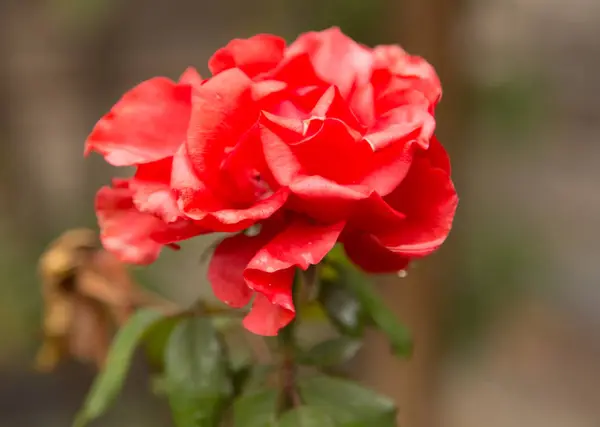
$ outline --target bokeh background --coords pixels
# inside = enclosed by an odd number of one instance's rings
[[[131,86],[154,75],[176,76],[190,64],[206,74],[206,62],[212,52],[230,39],[270,31],[292,40],[299,32],[335,26],[365,44],[396,43],[434,63],[444,84],[444,98],[439,108],[438,134],[453,158],[454,176],[461,200],[454,231],[444,248],[409,271],[408,278],[378,277],[382,291],[416,336],[416,351],[411,361],[399,361],[390,356],[384,339],[374,333],[353,366],[353,376],[398,400],[403,427],[598,427],[600,423],[600,233],[600,143],[600,79],[600,1],[589,0],[220,0],[0,0],[0,426],[5,427],[68,426],[94,375],[92,368],[68,362],[53,374],[36,374],[31,367],[40,341],[41,298],[35,263],[46,244],[68,227],[94,226],[93,193],[115,173],[97,157],[82,159],[83,140],[97,119]],[[141,282],[178,301],[190,301],[206,290],[205,267],[198,260],[205,241],[190,241],[178,255],[166,252],[155,266],[135,272]],[[142,370],[136,366],[116,406],[95,426],[170,426],[166,406],[149,396]]]

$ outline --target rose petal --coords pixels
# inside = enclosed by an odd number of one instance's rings
[[[371,189],[380,195],[385,196],[391,192],[400,184],[407,174],[410,168],[415,150],[417,146],[412,141],[407,143],[398,142],[379,150],[373,155],[370,167],[370,171],[362,178],[361,183],[364,186]]]
[[[317,265],[331,249],[336,242],[346,222],[341,222],[331,225],[321,225],[312,223],[301,217],[297,217],[287,221],[287,227],[266,244],[254,257],[249,264],[246,278],[256,278],[255,273],[268,273],[293,267],[298,267],[305,270],[311,265]],[[268,293],[269,284],[265,284],[265,289]],[[254,287],[255,290],[262,289],[260,285]],[[256,283],[252,279],[248,282]]]
[[[96,125],[87,139],[85,153],[96,151],[103,155],[108,163],[117,166],[124,166],[151,162],[173,155],[185,139],[190,117],[191,101],[191,87],[186,84],[177,84],[166,78],[158,77],[143,82],[125,94]]]
[[[375,94],[374,99],[375,116],[379,116],[400,106],[408,106],[419,107],[423,110],[428,112],[433,115],[434,109],[431,102],[420,92],[413,87],[409,81],[398,79],[392,79],[390,83]]]
[[[133,199],[134,204],[140,212],[150,213],[157,216],[167,223],[171,223],[185,217],[178,207],[175,196],[170,188],[170,183],[173,159],[170,157],[154,162],[140,165],[138,168],[134,177],[129,183],[129,187],[134,190]]]
[[[282,207],[289,196],[288,188],[282,188],[269,195],[265,194],[262,199],[255,200],[251,203],[237,207],[216,195],[195,173],[192,169],[191,162],[183,147],[174,157],[171,185],[176,198],[179,209],[188,217],[196,221],[205,228],[215,231],[233,232],[242,230],[259,221],[270,217]]]
[[[260,221],[271,217],[282,208],[289,196],[289,189],[285,188],[281,188],[270,196],[255,203],[251,207],[236,209],[223,209],[208,213],[200,223],[204,226],[214,231],[231,232],[241,231],[251,226]]]
[[[150,264],[157,258],[163,245],[168,245],[174,248],[173,243],[194,237],[207,232],[204,228],[188,219],[178,219],[174,222],[167,224],[159,216],[160,212],[142,212],[135,206],[134,199],[139,189],[135,179],[120,179],[115,181],[116,187],[102,187],[97,193],[95,201],[95,208],[101,232],[101,239],[106,249],[116,254],[123,262],[137,264]]]
[[[159,184],[138,182],[131,185],[135,191],[133,197],[133,203],[140,212],[152,214],[160,218],[166,223],[172,223],[180,219],[185,218],[178,206],[176,200],[169,187]]]
[[[344,237],[343,243],[346,254],[351,261],[365,271],[369,273],[386,273],[398,271],[406,268],[409,262],[409,258],[395,253],[382,246],[375,237],[367,233],[353,233]]]
[[[374,126],[369,129],[368,133],[365,137],[376,151],[398,142],[405,142],[413,140],[426,149],[433,134],[435,129],[435,118],[420,106],[408,105],[404,105],[391,110],[377,118]]]
[[[356,206],[351,215],[348,224],[351,229],[369,233],[384,233],[396,228],[404,223],[407,215],[394,209],[385,201],[383,197],[376,193],[372,193],[369,197],[356,203]]]
[[[302,166],[296,158],[287,142],[298,141],[303,137],[303,125],[301,120],[293,119],[286,119],[263,112],[259,121],[259,130],[262,143],[265,160],[274,179],[281,186],[288,186],[302,171]]]
[[[448,174],[441,169],[432,167],[430,161],[425,157],[416,158],[407,176],[400,186],[385,198],[392,208],[406,215],[406,221],[402,225],[376,236],[381,245],[398,254],[410,257],[425,256],[436,250],[444,242],[450,231],[457,206],[458,200],[454,186]]]
[[[215,296],[220,300],[233,307],[239,308],[243,307],[249,303],[253,292],[248,287],[244,280],[243,273],[249,262],[260,248],[266,243],[261,236],[251,237],[241,233],[223,240],[216,248],[210,262],[208,270],[208,279],[212,286]]]
[[[134,176],[135,181],[141,181],[167,185],[168,186],[170,183],[172,171],[173,157],[166,157],[166,158],[156,161],[139,165]]]
[[[256,312],[244,323],[254,331],[260,330],[262,334],[273,335],[282,325],[280,320],[290,321],[295,311],[292,295],[292,285],[295,267],[306,270],[310,265],[318,265],[335,244],[344,226],[343,222],[332,225],[324,226],[311,224],[300,218],[294,218],[286,228],[259,250],[249,263],[244,273],[244,277],[248,286],[264,296],[270,303],[280,307],[276,309],[262,301],[255,302]],[[265,310],[270,315],[262,314],[266,317],[261,320],[259,316],[261,310]],[[282,310],[290,313],[285,314]]]
[[[308,54],[317,75],[326,82],[337,86],[343,97],[347,97],[357,80],[367,82],[371,70],[372,58],[369,49],[357,43],[342,33],[339,28],[334,27],[323,31],[306,33],[298,37],[286,50],[285,56],[289,58],[304,54]]]
[[[271,97],[275,97],[282,94],[288,87],[287,83],[285,82],[274,80],[263,80],[265,81],[254,82],[252,86],[252,97],[254,101],[262,103],[262,109],[268,109],[270,104],[269,99]],[[280,99],[276,99],[273,103],[276,103],[282,101]]]
[[[304,177],[300,177],[290,184],[289,188],[293,196],[290,199],[290,205],[295,211],[307,214],[311,217],[324,222],[336,222],[348,217],[354,208],[356,202],[368,198],[372,192],[369,188],[361,185],[347,185],[343,186],[319,176],[308,176]]]
[[[173,243],[183,241],[201,235],[211,233],[212,231],[207,229],[200,224],[190,220],[179,219],[175,222],[167,224],[163,227],[153,229],[150,234],[150,237],[157,242],[164,245],[172,246]]]
[[[220,171],[223,183],[221,198],[225,198],[232,204],[236,206],[247,206],[265,197],[270,193],[272,188],[278,188],[266,164],[259,134],[259,126],[254,126],[251,130],[245,134],[239,142],[226,156],[222,162]]]
[[[268,71],[275,67],[282,59],[285,46],[285,42],[282,38],[268,34],[259,34],[247,39],[233,39],[224,47],[216,51],[209,61],[208,66],[210,70],[214,75],[231,68],[238,68],[251,77]]]
[[[315,108],[321,99],[326,99],[325,95],[331,88],[331,86],[318,85],[312,86],[297,87],[294,92],[290,93],[289,100],[301,114],[297,116],[306,119],[311,116],[311,110]],[[334,101],[339,101],[339,97],[338,100]]]
[[[187,216],[194,219],[199,220],[203,219],[208,213],[225,207],[224,202],[217,197],[207,186],[204,182],[197,177],[192,167],[185,145],[182,145],[174,157],[171,180],[171,187],[179,209]]]
[[[276,182],[282,186],[290,185],[299,175],[317,175],[340,184],[355,183],[367,173],[373,152],[368,142],[362,139],[358,133],[349,127],[341,120],[331,118],[323,119],[314,118],[306,121],[306,129],[302,129],[302,121],[295,119],[287,119],[265,113],[261,117],[259,124],[263,150],[266,162]],[[309,136],[303,138],[304,133]]]
[[[305,123],[301,120],[295,117],[280,116],[264,111],[262,111],[259,121],[260,124],[270,129],[277,134],[280,138],[288,143],[298,142],[305,136]]]
[[[252,126],[258,120],[258,111],[256,103],[252,100],[251,85],[251,80],[238,69],[229,69],[215,76],[194,91],[192,97],[192,110],[186,146],[187,152],[196,175],[210,186],[213,191],[217,191],[220,184],[219,179],[219,170],[226,151],[237,144],[240,139]]]
[[[392,79],[396,80],[395,85],[402,84],[409,86],[413,89],[420,91],[428,100],[433,105],[437,104],[441,97],[441,86],[439,78],[433,67],[421,57],[409,55],[399,47],[394,45],[385,45],[375,47],[373,51],[373,72],[372,81],[376,88],[390,84]]]
[[[375,123],[375,116],[374,93],[373,86],[369,83],[362,85],[356,85],[349,98],[349,104],[354,114],[363,126],[370,127]]]
[[[109,251],[115,254],[122,262],[127,263],[143,265],[152,264],[158,257],[163,246],[150,238],[152,230],[160,226],[158,219],[151,216],[134,211],[124,211],[122,212],[116,212],[110,215],[99,216],[99,222],[101,230],[100,238],[104,247]]]
[[[357,131],[361,132],[365,129],[358,121],[356,117],[350,109],[346,101],[342,97],[338,89],[334,86],[330,86],[319,99],[309,114],[310,117],[323,119],[328,118],[334,118],[343,121],[347,126],[356,130]]]
[[[194,173],[184,150],[180,150],[174,158],[173,168],[172,185],[179,209],[188,217],[197,221],[204,227],[216,231],[224,231],[231,232],[243,230],[258,221],[268,218],[280,209],[288,198],[289,192],[288,188],[282,188],[264,199],[256,201],[247,207],[233,208],[228,205],[222,200],[218,199],[211,191]]]
[[[308,53],[299,52],[292,55],[287,53],[281,63],[274,69],[270,72],[265,74],[264,79],[270,79],[282,81],[287,83],[288,87],[293,88],[299,88],[309,86],[321,86],[325,83],[316,73]]]
[[[430,161],[432,167],[439,168],[446,172],[449,176],[451,173],[451,166],[450,159],[446,151],[440,142],[434,134],[430,141],[428,150],[426,154]]]
[[[295,315],[292,311],[287,310],[276,304],[272,304],[268,299],[260,294],[256,294],[250,313],[243,319],[243,324],[246,329],[255,334],[265,336],[276,336],[279,330],[289,324],[293,319]]]
[[[101,231],[100,238],[105,248],[116,255],[122,262],[137,264],[149,264],[156,260],[163,246],[150,238],[151,230],[162,227],[162,221],[152,215],[141,213],[133,208],[131,189],[119,188],[101,187],[96,196],[95,207],[99,224]]]
[[[188,67],[182,74],[179,79],[179,84],[186,84],[192,86],[192,88],[196,88],[202,85],[204,81],[200,75],[194,67]]]
[[[370,144],[358,133],[336,118],[328,118],[326,119],[311,119],[308,123],[307,132],[308,137],[296,143],[291,144],[292,152],[302,168],[302,173],[306,175],[317,175],[342,185],[356,183],[367,173],[374,154]]]

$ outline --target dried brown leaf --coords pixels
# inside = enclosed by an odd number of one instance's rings
[[[132,280],[125,266],[115,257],[100,247],[96,234],[90,229],[75,229],[66,232],[49,245],[48,249],[40,256],[39,267],[44,303],[44,315],[43,324],[44,340],[36,361],[37,367],[42,370],[52,370],[62,359],[71,358],[81,361],[94,363],[100,368],[103,364],[108,351],[111,339],[116,329],[126,321],[135,309],[144,306],[151,306],[170,312],[177,312],[177,306],[152,293],[141,288]]]

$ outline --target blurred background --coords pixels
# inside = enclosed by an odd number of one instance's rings
[[[600,200],[599,183],[600,80],[600,2],[593,0],[349,0],[0,0],[0,423],[1,427],[68,426],[94,375],[93,368],[66,362],[54,374],[36,374],[31,366],[41,339],[41,297],[35,262],[48,242],[69,227],[94,226],[93,195],[115,172],[97,156],[83,160],[83,141],[96,120],[130,87],[157,74],[175,78],[190,64],[207,74],[206,63],[212,52],[230,39],[269,31],[293,40],[298,33],[334,25],[364,44],[397,43],[434,63],[443,81],[444,97],[439,109],[438,135],[451,155],[461,202],[451,239],[436,255],[413,266],[406,278],[380,277],[381,289],[416,336],[416,351],[410,362],[393,359],[383,338],[374,333],[353,366],[353,376],[398,400],[403,427],[596,427],[600,425],[600,248]],[[166,250],[157,264],[136,272],[136,278],[179,302],[191,301],[206,289],[205,268],[197,259],[206,243],[197,238],[176,255]],[[107,416],[94,426],[170,426],[168,409],[148,395],[143,374],[136,367],[122,396]]]

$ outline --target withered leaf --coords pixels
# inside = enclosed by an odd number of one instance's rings
[[[43,326],[44,340],[36,361],[37,367],[42,370],[52,370],[62,359],[73,358],[80,361],[94,363],[98,368],[102,367],[107,354],[111,339],[116,329],[124,323],[137,308],[150,306],[165,311],[176,311],[177,307],[164,299],[143,289],[133,281],[124,265],[110,253],[101,248],[96,233],[87,229],[74,229],[64,233],[52,242],[40,258],[39,267],[44,303],[44,313]]]

